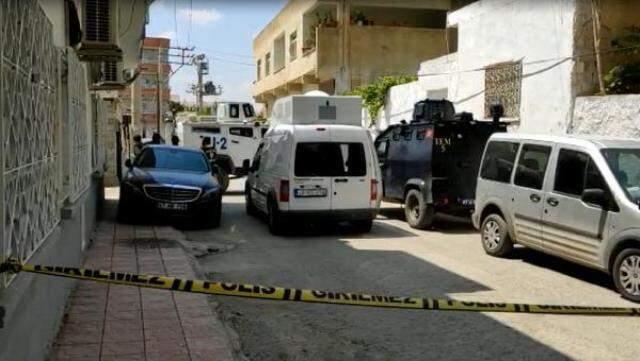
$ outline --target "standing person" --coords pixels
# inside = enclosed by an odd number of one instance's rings
[[[179,137],[176,135],[172,135],[171,141],[172,145],[177,146],[179,145],[180,141]]]
[[[211,142],[211,138],[205,136],[202,140],[201,146],[201,150],[206,154],[210,161],[213,161],[215,157],[215,150],[213,146],[212,148]]]
[[[141,151],[143,146],[142,142],[142,138],[141,135],[135,135],[133,138],[134,143],[133,148],[134,157],[139,155]]]
[[[162,144],[163,142],[162,138],[158,132],[154,132],[152,136],[152,144]]]

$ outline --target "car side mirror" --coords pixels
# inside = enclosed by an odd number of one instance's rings
[[[584,189],[583,194],[582,192],[581,198],[582,202],[598,206],[606,210],[608,203],[607,194],[603,189],[595,188],[591,189]]]
[[[125,162],[125,166],[130,169],[133,168],[133,165],[131,160],[129,159],[128,158]]]

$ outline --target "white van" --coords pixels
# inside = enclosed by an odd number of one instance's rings
[[[513,134],[493,134],[486,146],[477,183],[475,210],[472,218],[475,226],[480,229],[482,243],[486,253],[495,256],[506,256],[516,243],[612,274],[616,289],[626,298],[640,303],[640,141],[627,139]]]
[[[287,112],[288,119],[276,118],[259,147],[251,165],[245,188],[246,205],[248,214],[265,213],[268,217],[270,231],[275,234],[286,233],[293,224],[292,220],[296,218],[327,219],[337,221],[348,221],[361,232],[368,232],[379,209],[381,198],[380,169],[369,132],[361,126],[349,125],[338,125],[342,113],[344,123],[355,121],[351,117],[360,118],[360,114],[343,114],[340,103],[344,101],[360,106],[360,98],[324,96],[315,98],[315,102],[304,99],[307,109],[299,111],[319,115],[315,122],[303,117],[305,124],[297,124],[296,111]],[[296,110],[296,99],[289,97],[283,101],[294,103],[285,106]],[[334,109],[318,109],[324,107],[334,107]]]

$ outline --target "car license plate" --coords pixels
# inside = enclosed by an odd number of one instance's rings
[[[187,206],[186,204],[172,203],[158,203],[157,206],[159,209],[166,210],[174,210],[183,211],[187,210]]]
[[[300,198],[309,197],[326,197],[327,195],[327,189],[321,188],[317,188],[313,189],[295,189],[294,192],[295,197]]]

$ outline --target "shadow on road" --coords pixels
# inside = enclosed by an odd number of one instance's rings
[[[550,360],[568,359],[562,353],[484,314],[457,312],[412,311],[264,301],[215,297],[225,318],[239,334],[244,352],[250,359],[271,360],[410,360],[418,359],[459,360],[541,359]],[[363,243],[358,242],[359,238],[338,229],[308,229],[309,233],[286,237],[270,237],[263,221],[245,216],[243,203],[227,203],[225,207],[224,225],[220,231],[186,234],[190,240],[206,242],[219,237],[231,238],[229,232],[241,232],[234,237],[244,240],[231,252],[198,260],[203,271],[216,274],[218,279],[269,285],[348,292],[426,297],[444,297],[448,294],[488,291],[488,287],[405,252],[391,249],[378,249],[385,243],[367,242],[370,238],[385,239],[416,235],[391,225],[376,221],[372,234],[362,235]]]
[[[431,230],[454,234],[470,234],[477,233],[472,224],[470,218],[464,218],[451,216],[440,214],[436,214],[435,220]],[[405,222],[405,218],[404,209],[399,206],[397,207],[392,207],[386,206],[380,210],[380,216],[390,219]]]

